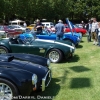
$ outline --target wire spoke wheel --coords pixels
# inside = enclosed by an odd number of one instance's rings
[[[8,53],[8,50],[4,47],[0,46],[0,54],[4,53]]]
[[[6,50],[5,50],[1,48],[0,49],[0,54],[5,53],[6,53]]]
[[[4,83],[0,83],[0,100],[11,100],[11,99],[13,96],[12,90],[11,89],[8,85]]]

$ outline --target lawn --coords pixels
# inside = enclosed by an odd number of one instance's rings
[[[92,42],[88,43],[86,37],[83,37],[83,41],[80,44],[76,49],[74,56],[71,60],[62,62],[63,63],[55,64],[51,63],[52,69],[52,80],[50,84],[46,89],[44,92],[33,93],[31,94],[36,96],[31,100],[35,100],[36,97],[36,100],[40,99],[41,100],[100,100],[100,71],[99,73],[100,67],[100,47],[93,45]]]

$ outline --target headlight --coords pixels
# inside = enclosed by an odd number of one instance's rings
[[[37,76],[38,75],[34,74],[32,76],[32,83],[34,86],[37,82]]]
[[[47,66],[50,66],[50,60],[48,58],[47,62]]]

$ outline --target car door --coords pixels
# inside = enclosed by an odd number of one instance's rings
[[[31,45],[32,44],[9,44],[13,53],[28,53],[33,54],[40,55],[40,51],[39,46],[38,48],[36,41],[35,43]],[[35,45],[34,46],[34,44],[35,44]]]

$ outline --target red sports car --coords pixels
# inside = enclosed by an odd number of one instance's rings
[[[78,32],[82,33],[82,35],[86,34],[87,30],[82,28],[77,27],[79,26],[74,25],[75,29],[74,27],[72,31],[75,32],[80,33]],[[70,32],[70,29],[66,24],[64,32],[65,31],[66,32]]]
[[[12,36],[17,35],[22,33],[22,30],[20,29],[15,29],[9,26],[4,25],[0,25],[0,30],[5,31],[5,32],[9,38],[9,36]]]

